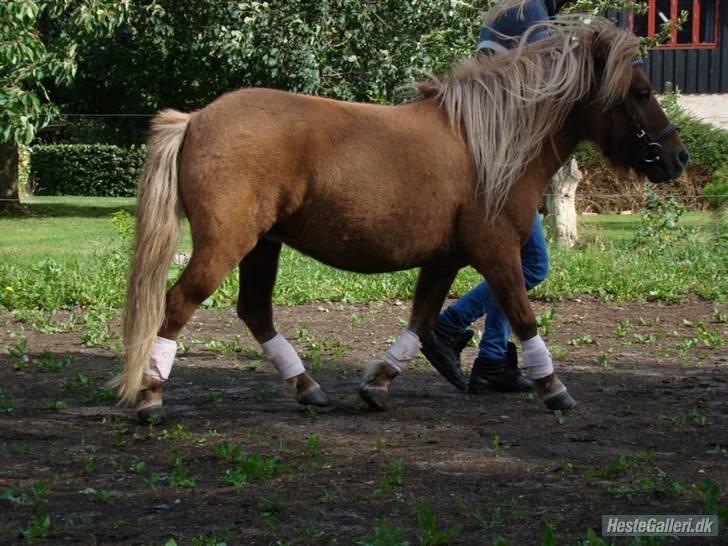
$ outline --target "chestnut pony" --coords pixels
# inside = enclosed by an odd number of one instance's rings
[[[266,89],[246,89],[228,93],[194,114],[165,110],[153,120],[147,158],[139,187],[135,242],[124,318],[125,368],[114,382],[124,403],[139,401],[136,414],[143,420],[162,417],[162,386],[171,368],[177,336],[203,300],[210,296],[234,267],[239,266],[240,288],[237,311],[299,403],[327,404],[327,397],[303,367],[293,347],[273,328],[272,297],[280,251],[284,243],[330,266],[366,274],[420,267],[409,326],[383,358],[367,364],[359,393],[372,408],[383,409],[391,382],[417,353],[420,338],[429,333],[459,268],[471,265],[487,279],[520,342],[540,340],[521,271],[520,249],[528,236],[540,198],[548,182],[581,140],[592,140],[615,167],[632,169],[658,183],[681,175],[688,157],[674,126],[666,119],[636,58],[639,39],[603,19],[566,16],[545,24],[551,36],[529,45],[526,36],[514,50],[465,61],[446,76],[418,84],[419,99],[397,106],[348,103]],[[550,355],[541,341],[541,348],[524,350],[524,370],[537,369],[535,388],[550,409],[573,406],[561,401],[566,390],[553,372]],[[188,217],[194,245],[190,260],[176,284],[166,292],[168,270],[180,232],[182,214]]]

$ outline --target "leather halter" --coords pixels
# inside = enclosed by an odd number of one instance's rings
[[[651,138],[650,136],[640,123],[637,117],[628,106],[626,102],[622,102],[621,106],[635,131],[635,136],[642,145],[640,152],[640,158],[644,163],[651,164],[660,161],[663,149],[660,142],[674,132],[679,131],[679,127],[672,123],[668,123],[655,138]],[[633,61],[633,66],[639,66],[643,64],[642,59],[638,58]]]

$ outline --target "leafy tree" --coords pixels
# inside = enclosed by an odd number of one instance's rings
[[[129,0],[4,0],[0,5],[0,211],[19,207],[17,182],[18,166],[18,144],[30,144],[38,130],[48,124],[57,110],[49,96],[48,85],[62,86],[71,84],[76,71],[76,53],[79,45],[89,38],[112,29],[121,21]]]
[[[165,106],[188,110],[199,108],[225,92],[247,86],[263,86],[345,99],[380,102],[391,101],[401,95],[400,86],[433,70],[440,70],[457,58],[472,53],[482,5],[453,0],[385,0],[374,2],[366,0],[276,1],[265,2],[201,0],[194,2],[179,2],[172,0],[140,0],[132,3],[126,20],[111,36],[79,51],[79,74],[74,89],[60,97],[67,112],[149,114]],[[100,136],[92,130],[75,140],[105,139],[113,142],[139,141],[147,120],[105,120],[103,125],[116,128]],[[89,122],[84,120],[82,129],[87,130]],[[77,138],[79,122],[71,119],[76,127]]]

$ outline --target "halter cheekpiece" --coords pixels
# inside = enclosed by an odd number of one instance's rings
[[[675,132],[679,131],[679,127],[673,123],[669,123],[655,138],[651,138],[647,132],[641,125],[637,117],[628,106],[626,102],[622,102],[622,107],[635,132],[636,138],[641,142],[640,157],[643,162],[650,164],[660,161],[663,149],[660,143],[663,139]],[[645,60],[640,57],[636,57],[631,64],[634,66],[642,66]]]

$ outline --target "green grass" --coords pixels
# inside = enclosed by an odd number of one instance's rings
[[[28,216],[0,217],[0,260],[23,265],[31,265],[45,258],[51,258],[60,262],[75,258],[86,257],[105,250],[115,241],[116,236],[110,221],[111,214],[119,210],[133,211],[134,198],[43,197],[34,197],[24,203],[28,209]]]
[[[603,235],[605,239],[615,242],[620,241],[631,241],[635,229],[640,220],[641,215],[584,215],[579,217],[579,227],[583,231],[589,232],[595,230]],[[684,215],[681,219],[680,224],[686,227],[708,232],[714,229],[713,221],[710,213],[700,212],[691,212]]]
[[[35,197],[28,204],[29,214],[18,217],[0,217],[0,305],[10,309],[27,308],[53,309],[79,306],[118,308],[123,300],[127,258],[122,241],[112,223],[112,214],[119,210],[132,211],[133,199],[113,198]],[[641,216],[585,216],[580,219],[580,246],[572,250],[551,247],[551,269],[548,279],[531,293],[537,298],[558,299],[590,294],[606,299],[629,301],[659,300],[672,301],[694,296],[723,302],[727,296],[725,243],[716,237],[714,217],[707,213],[688,213],[679,222],[687,231],[668,234],[669,243],[636,250],[632,244],[635,231],[641,224]],[[276,304],[296,304],[317,301],[340,301],[353,303],[411,298],[417,273],[413,270],[391,274],[363,275],[334,270],[287,248],[282,256],[275,296]],[[237,295],[237,275],[236,271],[206,304],[219,306],[232,305]],[[459,273],[450,293],[458,297],[482,279],[474,270],[467,268]],[[191,248],[187,231],[182,244],[182,250]],[[171,278],[179,274],[179,268],[172,267]]]

